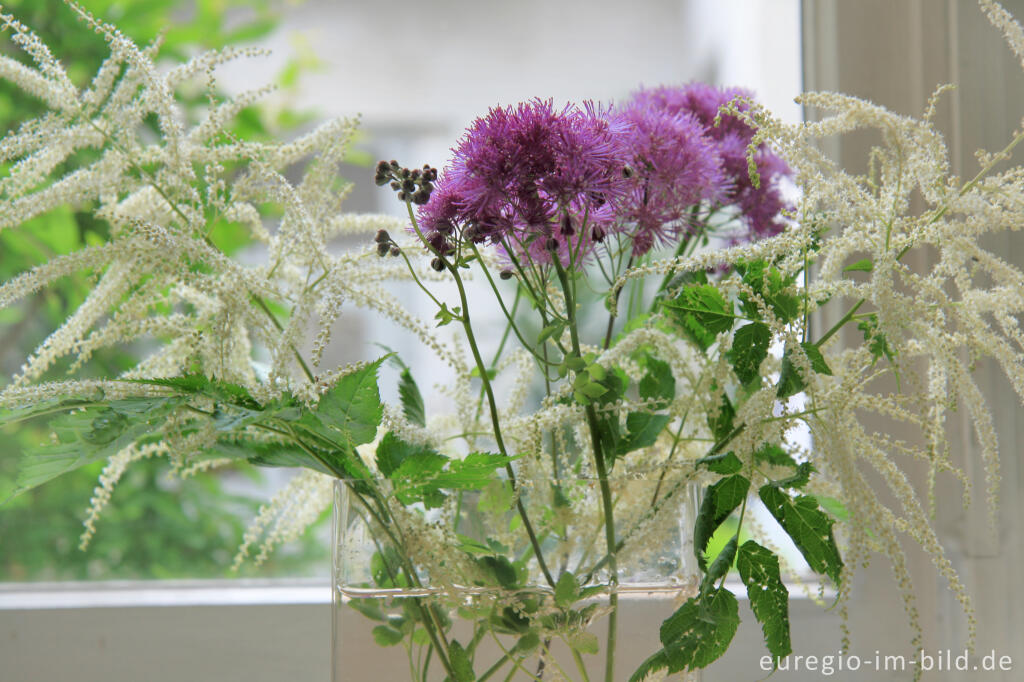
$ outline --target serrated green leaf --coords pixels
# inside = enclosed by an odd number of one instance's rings
[[[729,331],[733,326],[734,318],[732,306],[715,286],[708,284],[685,286],[676,298],[662,302],[662,306],[688,337],[704,351],[708,349],[718,334]]]
[[[820,509],[815,498],[803,494],[794,499],[771,484],[760,487],[759,496],[769,511],[791,538],[811,568],[817,572],[826,574],[838,585],[843,564],[833,534],[833,520]]]
[[[755,322],[743,326],[736,330],[733,339],[733,344],[728,354],[729,359],[737,376],[742,384],[747,385],[760,377],[759,370],[761,364],[767,356],[771,340],[771,332],[768,326],[760,322]]]
[[[786,291],[795,283],[795,275],[784,276],[777,268],[762,261],[736,264],[737,271],[741,274],[743,282],[749,286],[756,295],[760,297],[782,323],[788,323],[800,316],[800,297]],[[761,315],[757,303],[745,293],[740,295],[740,303],[747,316],[754,319],[760,319]]]
[[[520,637],[514,646],[511,652],[515,654],[526,654],[538,648],[541,642],[538,632],[530,631]]]
[[[706,560],[704,555],[707,545],[715,531],[744,500],[749,490],[750,480],[739,474],[733,474],[714,483],[706,489],[695,525],[693,539],[695,555],[702,570],[706,570]]]
[[[334,386],[322,395],[314,411],[321,423],[329,429],[341,434],[349,445],[353,446],[369,442],[374,439],[383,414],[383,407],[380,398],[377,381],[377,371],[387,355],[353,372],[343,375]]]
[[[28,449],[22,458],[16,482],[15,496],[64,474],[96,461],[111,457],[130,445],[155,433],[172,413],[183,404],[184,399],[175,396],[160,398],[127,398],[109,402],[107,406],[86,408],[54,418],[50,424],[58,442]],[[80,405],[82,401],[70,401],[71,409]]]
[[[378,469],[383,476],[390,478],[395,471],[400,467],[405,460],[417,454],[435,453],[430,447],[414,445],[401,440],[393,432],[389,431],[381,439],[376,448],[376,464]]]
[[[604,395],[608,390],[606,387],[596,382],[585,382],[577,389],[590,399],[597,399]]]
[[[736,559],[736,565],[742,580],[747,589],[748,599],[755,616],[761,624],[767,648],[776,660],[789,655],[792,651],[790,637],[790,629],[788,613],[788,591],[781,579],[778,557],[769,550],[752,540],[748,540],[739,549]]]
[[[739,623],[738,603],[734,595],[725,588],[711,588],[701,599],[691,598],[661,625],[660,633],[666,665],[670,674],[689,669],[705,668],[725,652],[733,638]]]
[[[627,431],[624,437],[617,439],[613,451],[618,456],[646,447],[653,445],[661,433],[671,420],[670,415],[661,415],[642,412],[632,412],[627,415],[626,422]]]

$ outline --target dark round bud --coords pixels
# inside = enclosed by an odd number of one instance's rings
[[[594,241],[599,242],[603,242],[606,236],[605,230],[600,227],[594,227],[592,234]]]
[[[622,174],[624,178],[631,178],[634,172],[631,167],[627,166],[624,166],[622,170]]]
[[[390,184],[391,189],[396,190],[396,191],[400,189],[401,185],[396,181],[392,181]]]
[[[565,214],[562,221],[561,228],[561,234],[565,236],[572,236],[575,232],[573,226],[571,217],[567,214]]]
[[[429,181],[424,180],[421,184],[422,189],[429,193],[433,191],[434,185]]]
[[[557,239],[553,237],[549,237],[545,244],[546,249],[550,251],[557,250],[558,248],[558,243]]]
[[[403,201],[405,201],[407,196],[406,192],[402,191],[398,191],[397,196],[398,200]]]
[[[412,201],[417,204],[421,205],[425,204],[429,201],[430,197],[430,192],[420,189],[415,192],[412,196]]]
[[[382,229],[377,232],[374,241],[379,243],[390,242],[390,235],[386,230]]]
[[[439,258],[434,258],[431,262],[431,267],[436,271],[440,272],[444,270],[444,262]]]
[[[392,245],[390,251],[390,255],[393,257],[397,257],[401,255],[401,251],[399,247]]]
[[[499,277],[503,280],[508,280],[514,278],[514,271],[507,269],[500,271]]]
[[[385,243],[378,243],[377,248],[377,252],[378,256],[382,257],[386,256],[389,252],[390,248],[389,244]]]
[[[389,176],[379,173],[375,175],[375,184],[378,186],[382,186],[388,184]]]
[[[404,179],[401,184],[402,190],[408,193],[412,193],[416,188],[415,183],[410,179]]]
[[[413,169],[411,172],[410,177],[414,180],[418,179],[421,175],[421,171],[418,169]]]
[[[411,173],[409,169],[407,168],[402,168],[400,172],[401,177],[404,178],[409,178]]]
[[[381,174],[387,173],[389,169],[389,165],[387,161],[380,160],[376,167],[376,173]]]
[[[395,160],[391,160],[390,163],[390,167],[393,169],[399,169],[400,167],[399,163]]]

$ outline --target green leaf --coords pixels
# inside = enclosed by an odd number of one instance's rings
[[[391,478],[393,473],[408,459],[418,454],[435,453],[432,449],[425,446],[413,445],[401,440],[394,433],[389,431],[382,438],[378,444],[376,451],[376,464],[380,473],[386,477]]]
[[[627,415],[626,422],[627,432],[624,438],[618,441],[615,448],[616,454],[620,456],[632,451],[653,445],[661,433],[671,420],[671,416],[665,415],[652,414],[645,412],[632,412]]]
[[[475,682],[476,679],[469,656],[463,647],[458,641],[453,639],[449,645],[449,653],[452,672],[455,678],[452,682]]]
[[[787,398],[800,392],[806,387],[805,378],[800,376],[796,366],[792,361],[792,349],[786,348],[781,365],[780,375],[777,392],[778,398]],[[831,376],[832,372],[816,344],[805,342],[800,344],[806,356],[812,370],[817,373]]]
[[[597,635],[592,632],[575,630],[567,636],[568,645],[580,653],[585,654],[597,654],[599,650],[599,641]]]
[[[502,556],[490,555],[475,558],[478,566],[489,580],[482,586],[489,586],[498,585],[506,589],[513,589],[517,587],[517,576],[515,568],[508,558]]]
[[[717,334],[729,331],[733,326],[734,318],[732,306],[715,286],[709,284],[685,286],[676,298],[662,303],[663,307],[669,315],[692,341],[705,351],[714,343]]]
[[[716,482],[708,487],[703,498],[695,525],[693,538],[695,555],[702,570],[706,570],[706,560],[704,555],[707,545],[715,531],[741,504],[749,491],[750,481],[741,475],[734,474]]]
[[[579,596],[579,586],[575,577],[570,571],[564,571],[559,577],[555,589],[555,601],[558,606],[562,608],[568,608],[576,601]]]
[[[422,427],[426,426],[424,401],[421,393],[409,369],[405,368],[401,373],[398,388],[400,400],[404,416],[412,423]]]
[[[862,332],[864,340],[868,345],[868,350],[872,354],[875,363],[884,356],[891,364],[895,364],[895,353],[887,342],[885,335],[878,331],[879,325],[878,319],[876,314],[872,313],[857,323],[857,327]]]
[[[832,528],[834,521],[820,509],[815,498],[807,495],[801,495],[793,499],[778,488],[769,484],[760,488],[759,495],[764,504],[794,542],[811,568],[816,572],[826,574],[838,585],[843,564],[833,535]]]
[[[741,276],[744,283],[751,287],[754,293],[759,296],[781,322],[788,323],[800,316],[800,297],[786,291],[795,283],[795,275],[784,276],[777,268],[762,261],[736,264],[736,270]],[[760,319],[761,315],[756,301],[744,292],[740,297],[740,303],[746,315],[753,319]]]
[[[556,341],[560,339],[565,329],[566,325],[563,321],[556,321],[543,328],[539,334],[537,340],[538,344],[543,344],[547,339],[552,338]]]
[[[767,484],[777,488],[803,488],[809,481],[810,474],[815,472],[813,465],[809,462],[803,462],[796,466],[796,472],[790,476],[776,481],[772,481]]]
[[[402,641],[404,637],[402,632],[385,625],[380,625],[373,628],[372,635],[376,643],[380,646],[385,647],[397,645]]]
[[[727,574],[732,566],[736,556],[738,541],[738,534],[732,537],[725,545],[709,567],[702,581],[702,590],[712,587],[716,582]]]
[[[788,612],[788,591],[781,579],[778,557],[774,553],[752,540],[748,540],[739,549],[736,561],[737,569],[746,588],[751,608],[761,625],[767,647],[776,661],[792,653]]]
[[[493,480],[495,470],[503,468],[515,458],[493,453],[471,453],[461,460],[450,460],[447,470],[442,472],[435,477],[433,483],[439,487],[450,489],[469,490],[482,490]]]
[[[759,449],[754,452],[754,456],[755,462],[765,462],[772,465],[779,466],[790,466],[795,468],[797,465],[796,461],[779,445],[766,443]]]
[[[383,414],[383,406],[380,399],[377,381],[377,371],[387,355],[353,372],[343,375],[335,385],[322,395],[314,411],[319,420],[328,428],[342,435],[347,443],[353,446],[370,442],[374,439]]]
[[[712,588],[702,599],[692,598],[685,603],[662,624],[660,631],[666,665],[671,675],[686,669],[704,668],[724,654],[733,638],[739,623],[738,603],[734,595],[725,588]]]
[[[704,464],[710,471],[725,475],[737,473],[742,469],[742,461],[731,451],[726,453],[722,453],[698,459],[695,463],[698,465]]]
[[[729,435],[733,430],[734,426],[735,410],[727,394],[723,393],[722,400],[717,415],[708,414],[708,425],[716,442],[721,441]]]
[[[355,598],[348,601],[349,606],[360,613],[365,617],[371,620],[384,623],[387,619],[380,607],[380,600],[376,598]]]
[[[647,400],[661,400],[667,403],[674,399],[676,382],[669,364],[648,354],[643,357],[643,364],[646,368],[647,372],[639,383],[638,390],[640,397]]]
[[[837,499],[825,496],[817,495],[814,497],[821,508],[840,521],[846,521],[849,517],[849,512],[845,505]]]
[[[869,259],[863,259],[844,267],[842,272],[851,272],[856,271],[869,272],[873,272],[873,262]]]
[[[58,442],[29,448],[22,458],[16,482],[15,496],[64,474],[96,461],[111,457],[126,447],[158,431],[169,416],[183,404],[183,399],[175,396],[156,398],[128,398],[111,401],[104,407],[90,407],[56,417],[50,424]],[[68,409],[74,409],[82,403],[76,400],[67,402]],[[31,418],[30,413],[20,413],[20,418]]]
[[[510,652],[516,654],[526,654],[536,649],[541,643],[540,637],[538,633],[534,631],[530,631],[520,637]]]
[[[737,376],[743,385],[747,385],[760,378],[759,369],[761,364],[767,356],[771,338],[771,332],[768,326],[760,322],[756,322],[740,327],[734,334],[732,347],[727,356],[730,361]]]

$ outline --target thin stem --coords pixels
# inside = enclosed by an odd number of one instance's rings
[[[866,299],[862,298],[831,328],[823,335],[815,345],[819,346],[823,344],[835,334],[843,326],[849,321],[860,307],[865,303]]]
[[[265,301],[258,294],[250,292],[250,296],[256,304],[267,316],[278,331],[283,332],[284,328],[280,323]],[[311,383],[315,383],[315,379],[313,374],[298,350],[293,344],[289,343],[289,346],[293,353],[297,361],[307,378]]]
[[[509,460],[509,454],[503,441],[497,405],[492,386],[472,328],[467,295],[463,281],[456,265],[443,258],[422,234],[412,210],[412,203],[406,200],[407,210],[413,227],[422,242],[443,262],[455,281],[459,294],[462,311],[460,319],[472,352],[488,402],[494,438],[501,454],[506,458],[505,469],[514,488],[517,492],[520,488],[514,471]],[[556,584],[545,562],[541,548],[521,497],[516,495],[516,506],[541,570],[550,586],[554,588]]]
[[[618,597],[616,587],[618,583],[615,533],[612,496],[596,412],[592,404],[588,404],[584,407],[588,425],[602,499],[606,545],[609,558],[610,584],[609,601],[608,634],[606,650],[605,682],[613,682],[614,670],[615,645],[617,633],[617,615]],[[566,300],[566,311],[573,353],[576,358],[582,358],[581,354],[578,327],[576,320],[574,291],[567,274],[553,249],[551,250],[552,260]]]

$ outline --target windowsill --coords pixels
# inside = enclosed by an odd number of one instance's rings
[[[229,579],[193,580],[125,581],[10,583],[0,583],[0,610],[36,610],[173,606],[311,605],[331,603],[330,583],[322,578],[304,578],[300,579]]]

